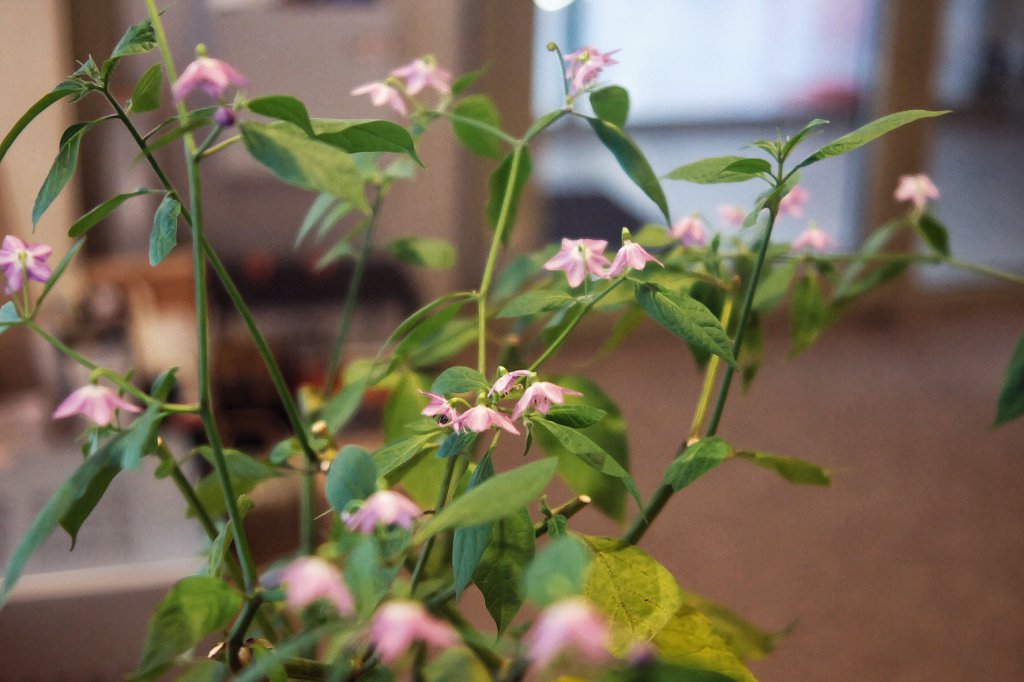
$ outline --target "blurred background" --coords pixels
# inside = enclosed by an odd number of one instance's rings
[[[478,88],[497,101],[506,128],[519,135],[534,117],[561,105],[560,65],[544,45],[622,50],[603,79],[627,87],[633,100],[628,129],[660,174],[706,156],[734,154],[755,139],[793,133],[813,117],[829,118],[828,140],[892,110],[950,107],[952,115],[915,124],[857,152],[813,167],[803,184],[811,193],[804,220],[782,219],[778,237],[789,240],[813,220],[847,248],[857,247],[876,226],[903,211],[891,198],[899,174],[928,172],[943,193],[934,213],[950,227],[953,255],[1017,273],[1024,271],[1024,1],[1018,0],[423,0],[177,0],[164,15],[179,65],[199,42],[249,75],[252,95],[287,93],[301,98],[315,117],[388,117],[348,91],[428,52],[456,74],[488,66]],[[808,459],[835,470],[832,489],[797,488],[739,464],[724,466],[677,497],[641,545],[673,570],[684,587],[725,604],[769,630],[793,629],[776,653],[751,667],[761,680],[933,680],[1024,679],[1024,523],[1022,423],[989,429],[1005,365],[1024,326],[1023,292],[976,276],[939,268],[911,272],[859,306],[801,357],[788,358],[785,316],[767,322],[765,366],[755,384],[727,410],[721,434],[734,444]],[[203,541],[173,489],[149,470],[117,478],[69,554],[67,537],[56,536],[38,553],[0,621],[3,679],[112,679],[135,666],[149,612],[174,580],[195,569]],[[346,266],[314,267],[329,243],[292,244],[312,195],[279,184],[239,146],[204,163],[209,235],[246,292],[293,385],[317,379],[346,289]],[[178,365],[183,401],[195,392],[191,271],[187,255],[150,269],[145,260],[154,204],[129,203],[91,234],[83,254],[48,305],[46,328],[106,366],[148,377]],[[453,287],[475,287],[487,234],[483,210],[492,162],[471,157],[438,125],[422,141],[427,172],[394,190],[382,220],[382,239],[409,234],[449,239],[460,247],[459,263],[444,272],[410,270],[386,255],[374,260],[360,304],[350,358],[373,353],[407,311]],[[40,507],[78,461],[77,425],[54,426],[48,414],[85,376],[17,328],[0,337],[0,556],[4,562]],[[655,327],[644,328],[615,355],[595,356],[608,331],[595,327],[559,355],[555,369],[590,372],[624,409],[638,484],[649,495],[687,424],[701,378],[685,350]],[[563,236],[616,238],[621,227],[657,222],[657,214],[588,130],[566,120],[544,135],[516,230],[515,247],[533,247]],[[99,126],[85,140],[76,179],[31,234],[31,206],[64,126],[106,113],[92,100],[48,110],[15,144],[0,170],[0,230],[67,249],[66,230],[76,217],[113,194],[153,183],[127,137],[115,125]],[[0,4],[0,129],[6,132],[29,106],[92,53],[99,59],[146,10],[138,0],[6,0]],[[214,308],[217,406],[230,442],[255,453],[280,439],[287,427],[230,303],[217,297]],[[752,203],[754,188],[665,183],[674,219],[697,211],[718,230],[717,206]],[[294,505],[290,490],[257,497],[257,508],[285,518]],[[153,57],[125,61],[117,94],[124,100]],[[176,452],[187,451],[196,427],[185,419],[164,434]],[[577,518],[583,531],[615,533],[613,525],[588,513]],[[278,544],[288,547],[293,524],[283,524]],[[164,158],[181,181],[173,149]]]

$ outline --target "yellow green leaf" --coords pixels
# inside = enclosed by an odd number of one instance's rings
[[[753,675],[732,651],[720,635],[716,633],[708,617],[692,605],[687,603],[680,606],[674,615],[668,622],[653,638],[653,643],[664,660],[686,667],[712,671],[727,675],[737,682],[757,682]]]

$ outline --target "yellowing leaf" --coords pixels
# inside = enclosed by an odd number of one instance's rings
[[[664,660],[687,667],[717,672],[729,676],[737,682],[756,682],[755,678],[742,662],[736,657],[721,637],[715,632],[709,619],[695,607],[689,604],[683,604],[677,611],[664,628],[654,636],[653,642]]]
[[[681,594],[675,580],[669,571],[639,548],[615,539],[595,536],[580,536],[594,555],[585,579],[584,595],[606,614],[613,627],[611,650],[614,655],[623,656],[638,642],[648,641],[669,623],[681,602]]]

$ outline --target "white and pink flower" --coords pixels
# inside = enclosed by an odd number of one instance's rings
[[[323,599],[331,603],[342,618],[355,614],[355,605],[353,597],[345,584],[341,571],[337,567],[323,559],[313,556],[305,556],[297,559],[284,568],[281,574],[281,583],[285,589],[285,602],[292,610],[299,611],[318,600]]]
[[[411,500],[400,493],[390,490],[380,490],[369,496],[358,510],[352,513],[342,512],[341,517],[347,528],[352,531],[371,536],[379,525],[388,526],[397,526],[407,530],[411,530],[416,519],[422,515],[420,508]]]
[[[581,397],[582,393],[562,387],[550,382],[539,381],[532,384],[524,391],[523,395],[516,405],[512,415],[512,419],[518,419],[527,409],[531,408],[542,414],[547,414],[552,404],[563,404],[566,395]]]
[[[565,75],[571,82],[569,96],[574,97],[590,84],[597,79],[604,68],[619,63],[611,57],[620,50],[615,50],[603,53],[593,47],[588,46],[579,49],[565,56],[568,67]]]
[[[400,115],[405,116],[408,114],[408,106],[405,99],[399,90],[385,82],[373,82],[358,87],[352,90],[351,94],[356,96],[365,95],[369,95],[374,106],[389,106]]]
[[[172,95],[175,102],[184,101],[195,89],[200,89],[214,99],[223,100],[230,87],[244,88],[249,86],[249,81],[242,73],[224,61],[206,56],[200,56],[188,65],[172,86]]]
[[[835,247],[835,240],[828,234],[812,223],[809,227],[794,239],[791,245],[792,251],[812,251],[823,253],[830,250]]]
[[[46,261],[52,253],[51,247],[43,244],[33,244],[27,243],[12,235],[4,237],[0,253],[0,266],[6,281],[6,293],[11,294],[21,289],[25,279],[43,282],[47,281],[53,273]]]
[[[606,270],[611,264],[603,254],[607,246],[607,240],[579,239],[571,239],[563,238],[559,252],[545,263],[543,268],[552,271],[560,270],[565,272],[570,286],[575,288],[581,284],[588,273],[600,278],[607,278]]]
[[[663,264],[654,257],[641,246],[629,239],[625,239],[606,274],[607,277],[616,277],[622,274],[627,269],[642,271],[648,262],[654,262],[663,267]]]
[[[685,247],[691,247],[704,246],[707,241],[707,228],[704,222],[697,215],[691,215],[682,218],[675,222],[668,233]]]
[[[392,71],[391,75],[404,81],[406,92],[410,95],[416,95],[426,87],[430,87],[442,94],[450,94],[452,77],[450,72],[440,68],[432,56],[427,56],[413,61]]]
[[[544,669],[564,652],[571,650],[579,659],[594,663],[600,663],[611,659],[607,650],[610,640],[610,630],[603,615],[589,602],[581,597],[574,597],[557,602],[543,610],[523,639],[528,651],[528,657],[533,667]]]
[[[369,626],[368,637],[381,661],[386,665],[394,662],[410,649],[414,643],[419,642],[444,648],[455,646],[460,641],[456,632],[449,624],[430,615],[422,605],[416,602],[401,600],[393,600],[382,605],[373,616]]]
[[[90,384],[74,391],[58,405],[52,415],[54,419],[66,418],[79,414],[100,426],[105,426],[113,423],[117,410],[135,413],[141,412],[141,408],[120,397],[114,390],[105,386]]]
[[[499,428],[515,435],[519,433],[512,421],[505,414],[485,405],[476,405],[463,413],[456,419],[455,426],[479,433],[486,431],[491,428]]]
[[[895,200],[912,202],[917,209],[923,209],[929,199],[938,199],[940,194],[938,189],[927,174],[908,175],[900,176],[898,185],[894,193]]]

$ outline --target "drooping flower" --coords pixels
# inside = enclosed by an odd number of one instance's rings
[[[729,204],[719,205],[717,209],[718,216],[722,222],[730,226],[738,228],[742,226],[748,214],[745,210],[735,205]]]
[[[281,583],[285,589],[287,605],[297,612],[319,599],[325,599],[335,606],[339,615],[345,617],[353,615],[355,611],[354,599],[344,582],[341,571],[334,565],[318,557],[306,556],[297,559],[284,568],[281,574]]]
[[[555,603],[543,610],[523,639],[531,664],[537,668],[545,668],[563,652],[570,649],[583,660],[596,663],[604,662],[609,656],[607,649],[610,639],[610,630],[602,614],[583,597],[573,597]]]
[[[68,418],[77,414],[81,414],[98,425],[103,426],[113,423],[115,414],[118,409],[134,413],[140,412],[141,408],[120,397],[114,390],[105,386],[89,384],[74,391],[57,406],[52,415],[54,419]]]
[[[418,390],[419,393],[428,397],[429,401],[427,405],[420,411],[422,415],[430,417],[437,417],[440,424],[454,426],[459,414],[451,405],[445,397],[439,394]]]
[[[899,201],[911,201],[917,209],[922,209],[929,199],[938,199],[940,195],[939,191],[927,174],[918,174],[916,175],[903,175],[899,178],[899,182],[894,194],[895,199]]]
[[[606,274],[609,277],[616,277],[620,275],[628,268],[639,271],[645,269],[647,262],[654,262],[663,267],[662,263],[655,258],[640,245],[627,238],[623,242]]]
[[[595,48],[587,46],[579,49],[565,56],[565,61],[569,63],[565,77],[571,80],[569,96],[573,97],[581,91],[598,77],[604,68],[619,63],[610,57],[620,50],[615,50],[603,53]]]
[[[52,252],[51,247],[43,244],[29,244],[12,235],[4,236],[0,253],[0,267],[6,280],[6,293],[11,294],[21,289],[26,275],[28,279],[43,282],[47,281],[53,273],[46,261]]]
[[[497,379],[489,390],[487,395],[490,396],[495,394],[504,395],[510,392],[517,381],[523,377],[529,377],[535,373],[530,370],[515,370],[505,374]]]
[[[530,385],[524,392],[514,409],[512,418],[517,419],[530,407],[543,414],[548,412],[552,404],[563,404],[565,395],[581,396],[582,393],[562,387],[550,382],[539,381]]]
[[[408,107],[406,102],[399,90],[384,82],[373,82],[358,87],[352,90],[350,94],[358,96],[366,94],[370,95],[371,101],[374,106],[380,106],[387,105],[400,114],[404,116],[408,114]]]
[[[352,531],[368,535],[373,534],[378,525],[396,525],[407,530],[411,530],[415,519],[422,515],[420,508],[411,500],[400,493],[390,490],[380,490],[369,496],[358,510],[353,513],[342,512],[341,517],[347,528]]]
[[[797,184],[780,200],[778,214],[781,216],[788,215],[797,218],[801,218],[804,216],[803,205],[810,199],[810,192]]]
[[[603,254],[607,244],[607,240],[579,239],[574,240],[563,238],[559,252],[545,263],[543,267],[547,270],[561,270],[565,272],[570,286],[575,287],[580,286],[587,272],[602,278],[606,277],[606,270],[610,265],[609,261]]]
[[[374,615],[370,623],[368,633],[369,640],[375,645],[375,651],[385,665],[392,663],[399,658],[417,641],[440,647],[451,647],[457,645],[460,641],[456,632],[449,624],[430,615],[422,605],[417,602],[401,600],[393,600],[382,605]]]
[[[408,64],[397,68],[392,71],[390,75],[405,80],[405,90],[411,95],[416,95],[426,87],[430,87],[443,94],[449,94],[451,90],[451,73],[440,68],[432,56],[427,56],[413,60]]]
[[[669,231],[670,235],[681,242],[683,246],[687,247],[702,246],[706,244],[707,236],[707,228],[703,221],[695,215],[691,215],[682,218],[674,223]]]
[[[457,426],[479,433],[486,431],[490,428],[500,428],[510,433],[518,435],[518,431],[510,419],[502,413],[484,405],[476,405],[460,415],[456,421]]]
[[[242,73],[222,60],[205,56],[200,56],[190,63],[171,87],[174,102],[185,100],[195,89],[200,89],[214,99],[223,100],[230,87],[244,88],[249,85],[249,81]]]
[[[807,251],[826,252],[835,246],[835,240],[813,223],[793,240],[791,247],[792,251]]]

